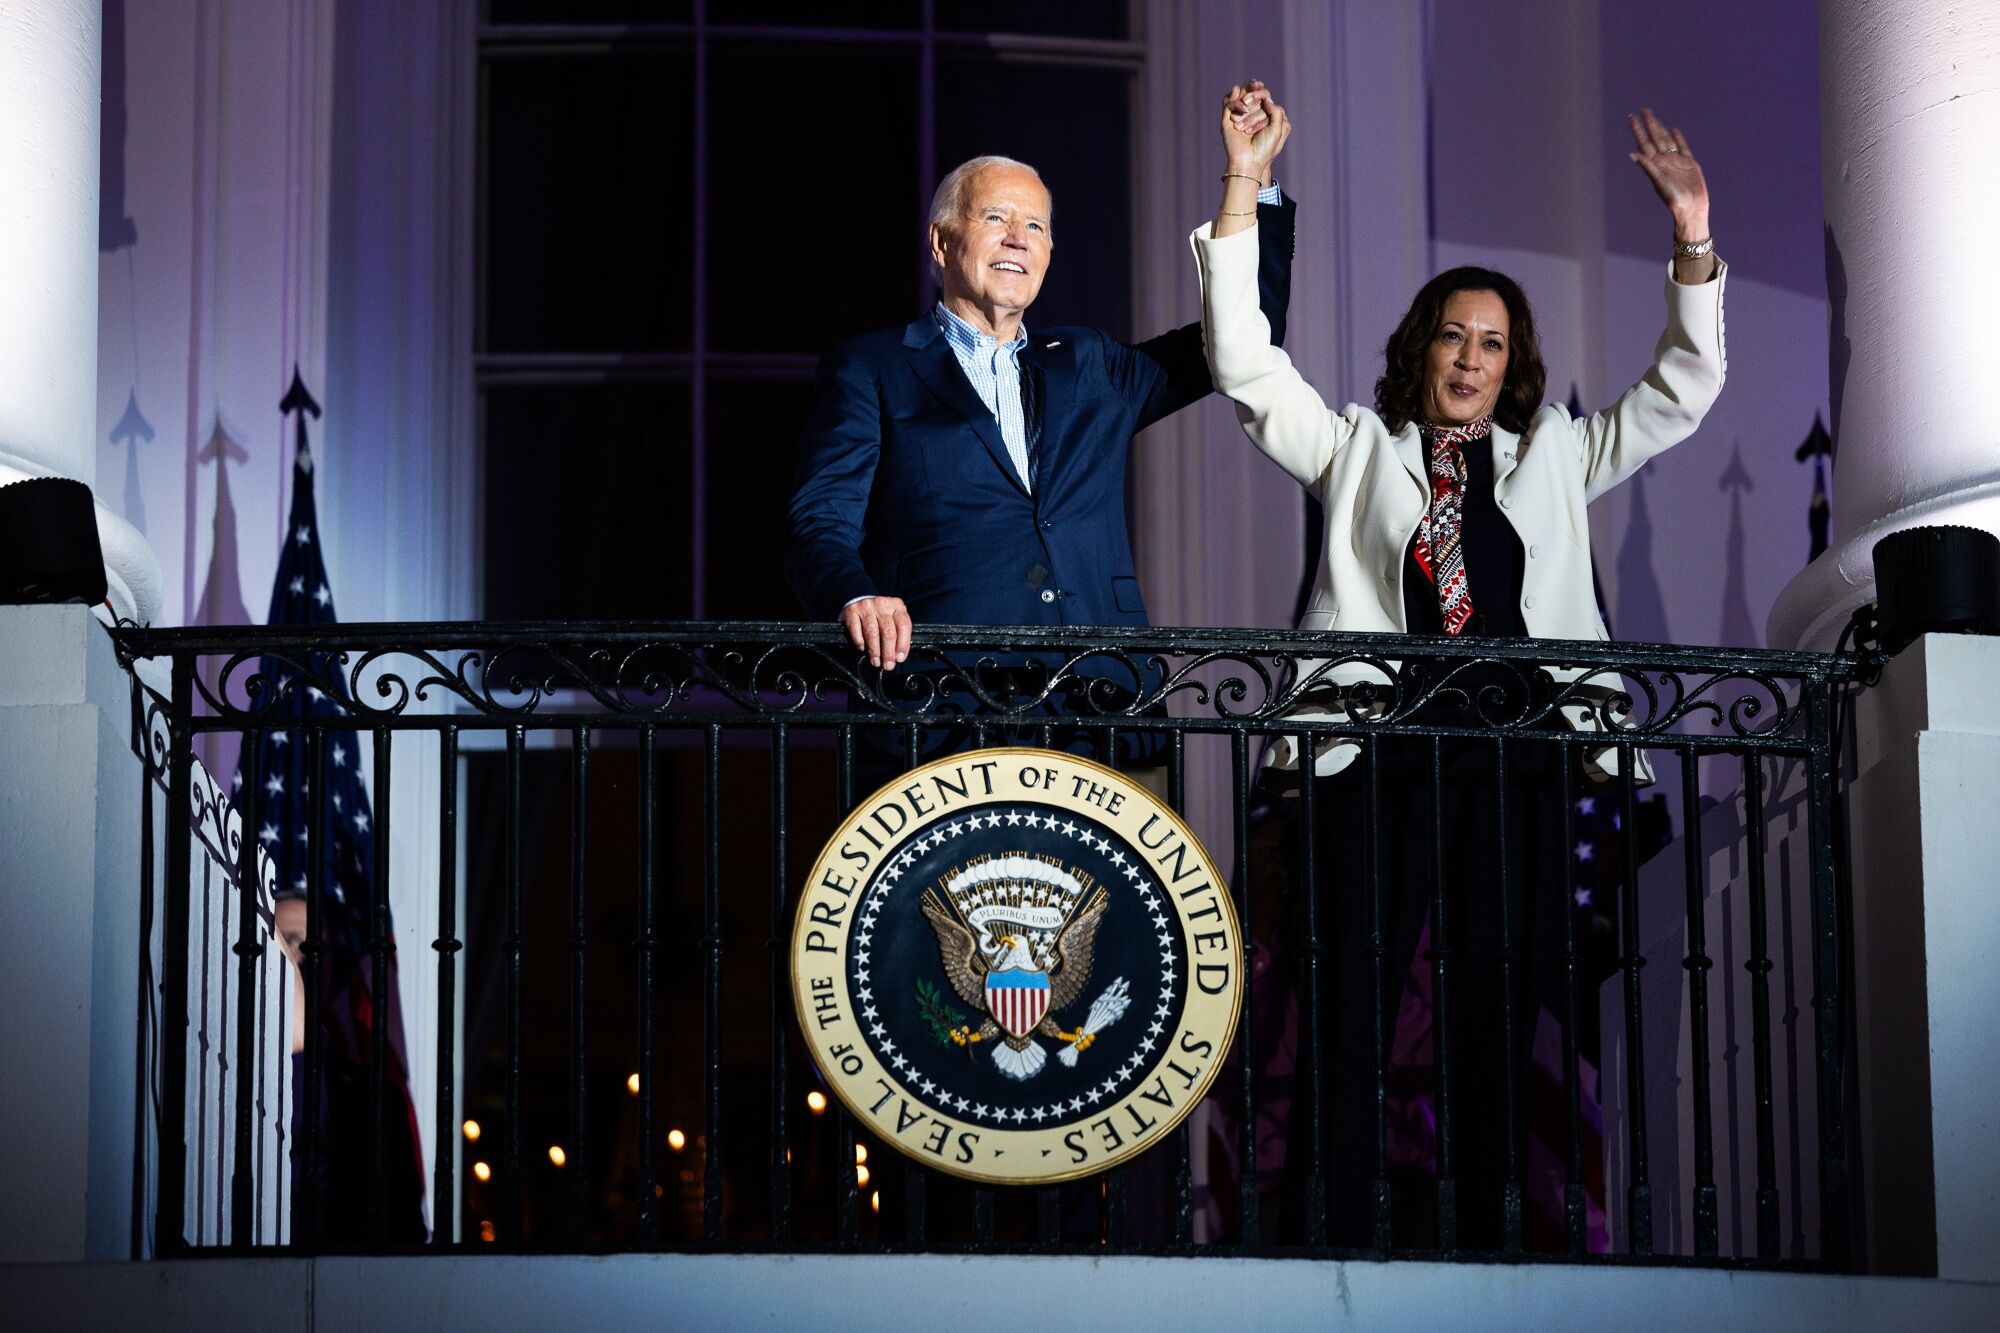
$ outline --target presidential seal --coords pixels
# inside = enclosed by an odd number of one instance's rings
[[[1147,790],[1113,769],[1053,750],[993,748],[937,760],[894,781],[857,806],[820,852],[798,905],[790,949],[797,1018],[818,1067],[849,1112],[878,1137],[926,1166],[987,1183],[1045,1184],[1101,1171],[1161,1142],[1206,1093],[1233,1037],[1244,980],[1242,944],[1227,886],[1191,830]]]

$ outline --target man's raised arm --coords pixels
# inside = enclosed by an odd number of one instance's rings
[[[1255,185],[1253,210],[1259,231],[1259,294],[1261,307],[1272,330],[1272,344],[1282,346],[1290,297],[1296,204],[1276,191],[1272,166],[1289,133],[1289,120],[1270,114],[1277,107],[1262,82],[1233,86],[1225,97],[1225,110],[1258,146],[1256,154],[1226,160],[1225,176],[1244,175],[1246,193]],[[1140,402],[1141,429],[1214,391],[1198,320],[1130,347],[1110,371],[1129,397]]]

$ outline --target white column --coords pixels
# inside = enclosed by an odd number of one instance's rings
[[[1866,1230],[1865,1272],[1937,1274],[1941,1278],[1990,1283],[2000,1279],[2000,1157],[1992,1148],[2000,1120],[2000,1028],[1992,1019],[2000,1000],[2000,916],[1993,904],[2000,845],[1990,792],[2000,767],[2000,726],[1990,706],[1991,683],[2000,672],[2000,639],[1929,634],[1901,653],[1855,708],[1854,775],[1848,790],[1859,1125],[1848,1127]]]
[[[2000,306],[2000,267],[1992,263],[1992,216],[2000,204],[2000,140],[1991,127],[2000,103],[2000,5],[1820,0],[1820,67],[1829,300],[1830,387],[1836,437],[1832,546],[1779,595],[1767,635],[1772,647],[1829,647],[1855,607],[1874,599],[1873,547],[1884,535],[1913,526],[1956,523],[2000,533],[2000,422],[1980,406],[1995,370],[1976,333]],[[1996,640],[1931,635],[1905,651],[1854,705],[1853,773],[1846,807],[1851,873],[1859,1124],[1849,1127],[1870,1269],[1989,1281],[2000,1273],[1992,1204],[2000,1183],[1990,1149],[1995,1100],[1994,977],[1988,963],[2000,922],[1991,895],[1999,853],[1989,795],[2000,752],[1986,699],[2000,656]]]
[[[31,475],[59,475],[95,485],[95,455],[98,183],[100,76],[100,16],[98,0],[46,0],[0,11],[0,150],[0,309],[8,312],[0,324],[0,463]]]
[[[0,606],[0,1127],[0,1176],[11,1183],[0,1203],[0,1262],[118,1257],[127,1251],[135,1102],[133,1079],[137,936],[138,771],[126,738],[129,692],[106,639],[82,607]],[[0,485],[39,475],[95,482],[101,16],[97,0],[44,0],[0,8]],[[158,597],[159,569],[142,537],[98,506],[114,608],[124,615],[150,615]]]
[[[98,273],[99,121],[101,93],[101,14],[98,0],[44,0],[0,10],[0,198],[0,391],[0,485],[36,476],[61,476],[95,486]],[[99,504],[98,519],[114,608],[120,615],[149,620],[159,604],[159,564],[141,535]]]
[[[1872,548],[1882,536],[1913,525],[1960,524],[2000,532],[2000,418],[1983,405],[1996,376],[1990,347],[1976,334],[2000,308],[2000,266],[1993,262],[1994,216],[2000,209],[2000,137],[1992,128],[2000,106],[2000,4],[1820,0],[1820,61],[1824,188],[1828,248],[1832,393],[1838,454],[1833,476],[1832,546],[1779,595],[1767,636],[1772,647],[1828,647],[1855,607],[1874,598]]]

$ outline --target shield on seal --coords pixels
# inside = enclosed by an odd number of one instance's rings
[[[1047,1012],[1049,996],[1049,979],[1045,973],[1018,969],[988,972],[985,981],[985,997],[989,1011],[1000,1027],[1011,1036],[1021,1039],[1032,1033]]]

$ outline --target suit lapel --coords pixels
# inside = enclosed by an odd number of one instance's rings
[[[1035,459],[1038,488],[1043,478],[1051,477],[1058,466],[1069,417],[1074,405],[1074,358],[1072,345],[1065,339],[1049,339],[1030,334],[1030,345],[1021,353],[1024,378],[1034,376],[1038,382],[1034,399],[1038,409],[1028,420],[1031,456]]]
[[[971,386],[935,319],[927,313],[907,327],[904,342],[914,370],[936,397],[966,420],[1011,485],[1026,493],[995,419]]]
[[[1414,421],[1406,423],[1394,438],[1393,443],[1397,456],[1420,489],[1427,508],[1430,498],[1430,485],[1421,434],[1418,425]]]
[[[1506,493],[1508,479],[1517,466],[1520,452],[1520,436],[1499,426],[1496,421],[1491,430],[1490,439],[1493,467],[1493,486],[1496,497]]]

